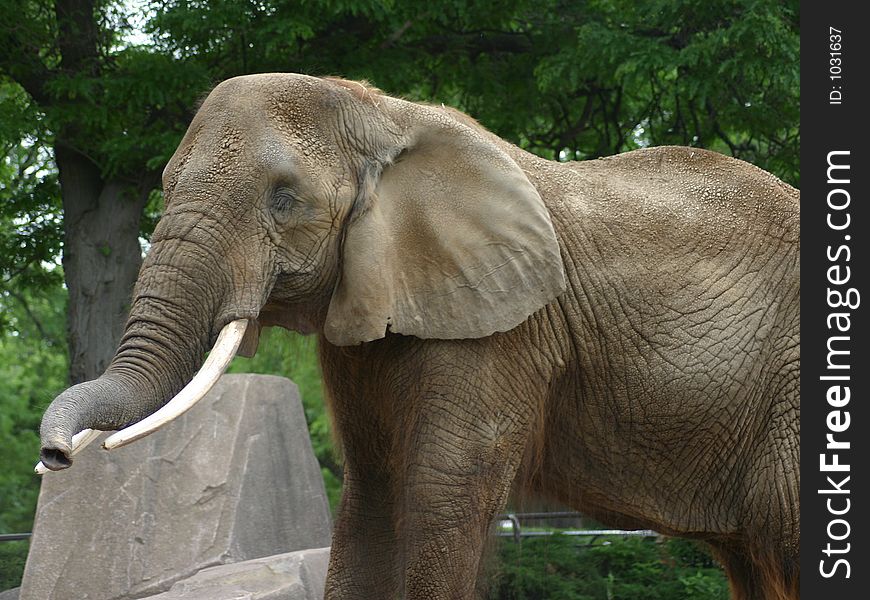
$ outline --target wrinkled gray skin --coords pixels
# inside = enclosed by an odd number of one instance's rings
[[[326,598],[472,598],[489,524],[513,488],[544,495],[615,525],[707,540],[725,565],[736,598],[796,598],[799,548],[799,192],[749,164],[695,148],[655,148],[590,162],[558,164],[535,157],[499,139],[457,111],[396,100],[357,83],[281,74],[239,77],[218,85],[206,100],[163,175],[167,205],[137,283],[130,318],[117,355],[102,378],[67,389],[47,410],[42,425],[42,460],[53,470],[67,466],[71,435],[86,427],[114,430],[151,414],[189,381],[222,326],[237,317],[317,334],[330,405],[346,461],[344,494],[334,536]]]

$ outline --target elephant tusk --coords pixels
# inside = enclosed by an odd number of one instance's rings
[[[69,456],[72,457],[97,438],[102,432],[98,430],[89,429],[85,429],[73,436]],[[49,470],[41,461],[39,461],[34,470],[37,474],[42,475],[50,471]]]
[[[207,394],[223,373],[235,355],[244,336],[248,323],[248,319],[240,319],[227,324],[221,331],[215,344],[201,368],[189,383],[170,401],[154,413],[134,424],[109,436],[103,443],[103,447],[108,450],[121,447],[148,435],[185,413]]]

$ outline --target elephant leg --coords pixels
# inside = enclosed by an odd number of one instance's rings
[[[417,421],[406,471],[402,512],[398,521],[401,525],[402,553],[400,559],[404,564],[404,598],[411,600],[452,600],[469,599],[475,596],[483,553],[492,520],[504,507],[523,456],[529,435],[528,423],[505,410],[488,412],[479,398],[455,399],[451,402],[432,396],[423,399],[422,405],[427,407]]]
[[[798,600],[800,572],[800,522],[798,501],[800,486],[800,456],[797,441],[799,434],[793,437],[782,434],[799,422],[799,380],[796,371],[782,386],[787,392],[774,408],[774,413],[766,440],[754,444],[756,454],[752,467],[747,470],[748,474],[769,473],[768,477],[751,479],[742,485],[750,491],[746,495],[746,534],[739,544],[733,539],[711,541],[715,553],[728,574],[733,600]]]
[[[325,596],[326,600],[341,600],[381,598],[394,598],[398,587],[396,572],[396,536],[392,520],[393,508],[388,477],[383,473],[352,473],[349,468],[345,476],[343,494],[335,524]]]
[[[713,553],[725,569],[730,584],[732,600],[799,600],[799,578],[797,557],[786,559],[776,553],[744,547],[738,549],[731,544],[712,542]]]

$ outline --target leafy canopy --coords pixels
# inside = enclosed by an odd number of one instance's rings
[[[293,71],[368,79],[386,91],[460,106],[498,134],[549,158],[591,158],[649,145],[681,144],[707,147],[748,160],[792,183],[798,183],[799,49],[797,2],[735,0],[711,2],[700,0],[593,0],[585,2],[502,0],[472,2],[435,0],[426,4],[374,1],[303,3],[284,0],[265,0],[253,2],[172,0],[152,3],[155,13],[148,26],[160,51],[203,67],[214,80],[248,72]]]

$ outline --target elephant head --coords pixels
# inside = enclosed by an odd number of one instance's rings
[[[260,327],[274,325],[321,335],[334,345],[353,345],[381,338],[389,332],[426,338],[474,338],[512,329],[564,290],[564,275],[558,245],[548,212],[534,186],[495,138],[452,110],[389,98],[359,83],[287,74],[267,74],[235,78],[219,84],[205,100],[162,176],[166,205],[135,287],[129,319],[117,353],[102,377],[66,389],[47,409],[41,427],[41,459],[53,471],[70,466],[73,434],[88,429],[115,430],[137,422],[158,410],[193,378],[204,356],[223,330],[222,343],[210,353],[219,364],[198,377],[207,384],[185,392],[187,405],[203,395],[238,346],[247,354],[254,352]]]

